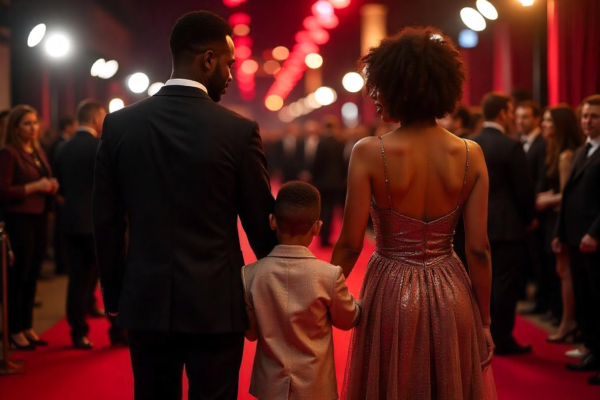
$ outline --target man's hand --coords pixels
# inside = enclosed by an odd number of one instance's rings
[[[582,239],[580,245],[580,251],[583,253],[592,253],[597,251],[599,241],[588,234],[586,234]]]
[[[563,252],[563,245],[558,237],[555,237],[552,241],[552,242],[551,246],[553,251],[555,254],[559,254]]]

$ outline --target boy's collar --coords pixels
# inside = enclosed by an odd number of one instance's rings
[[[290,258],[310,258],[317,259],[308,248],[304,246],[294,245],[277,245],[267,257]]]

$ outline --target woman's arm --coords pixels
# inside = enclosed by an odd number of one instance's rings
[[[476,180],[464,207],[464,219],[466,238],[466,253],[474,294],[479,307],[483,325],[488,327],[491,323],[490,306],[492,276],[491,253],[487,230],[488,212],[488,200],[489,180],[483,152],[479,146],[471,142],[471,160],[472,169],[476,174]]]
[[[348,177],[348,186],[344,216],[342,230],[338,241],[335,246],[332,257],[331,263],[342,267],[344,275],[348,277],[362,251],[366,226],[368,222],[369,213],[372,193],[371,184],[368,168],[367,156],[369,152],[369,138],[362,140],[355,145],[351,154]]]
[[[560,154],[559,159],[559,169],[560,189],[561,193],[560,195],[562,201],[562,194],[570,173],[572,167],[573,159],[574,154],[572,150],[565,150]]]

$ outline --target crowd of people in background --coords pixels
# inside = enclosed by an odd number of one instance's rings
[[[576,111],[566,104],[545,108],[521,93],[512,94],[490,93],[484,97],[481,107],[461,107],[454,113],[438,121],[439,125],[460,137],[473,140],[482,146],[490,177],[488,230],[493,259],[492,331],[498,355],[525,354],[532,350],[530,345],[519,343],[513,333],[518,300],[526,297],[527,284],[533,282],[536,288],[532,305],[520,313],[538,315],[557,328],[548,338],[548,342],[561,343],[571,339],[577,346],[566,355],[582,359],[566,368],[577,371],[600,371],[600,253],[598,246],[600,228],[600,95],[587,97]],[[100,103],[88,100],[79,105],[76,118],[66,117],[60,120],[57,134],[44,136],[40,133],[37,111],[22,104],[0,114],[0,215],[11,238],[14,263],[9,269],[9,322],[11,343],[19,350],[31,350],[48,344],[34,331],[32,323],[37,282],[48,245],[49,223],[53,225],[53,254],[57,274],[68,274],[67,314],[74,348],[90,349],[94,346],[87,337],[86,314],[101,316],[105,313],[96,306],[94,292],[98,278],[95,266],[92,219],[92,195],[95,154],[106,110]],[[335,209],[344,205],[348,165],[354,144],[366,136],[379,136],[393,130],[395,126],[382,123],[344,127],[337,117],[330,115],[322,119],[290,123],[281,130],[262,130],[262,138],[271,177],[284,183],[298,180],[311,183],[321,192],[322,202],[320,244],[327,247],[333,244],[332,229]],[[460,222],[455,237],[455,251],[467,266],[464,250],[464,228]],[[126,335],[113,324],[109,332],[112,344],[126,344]],[[591,384],[600,384],[600,375],[589,379]]]

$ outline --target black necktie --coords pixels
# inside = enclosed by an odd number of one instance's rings
[[[575,172],[578,173],[584,165],[588,157],[589,152],[592,147],[592,143],[588,142],[582,151],[582,154],[580,154],[576,162],[575,168]]]

